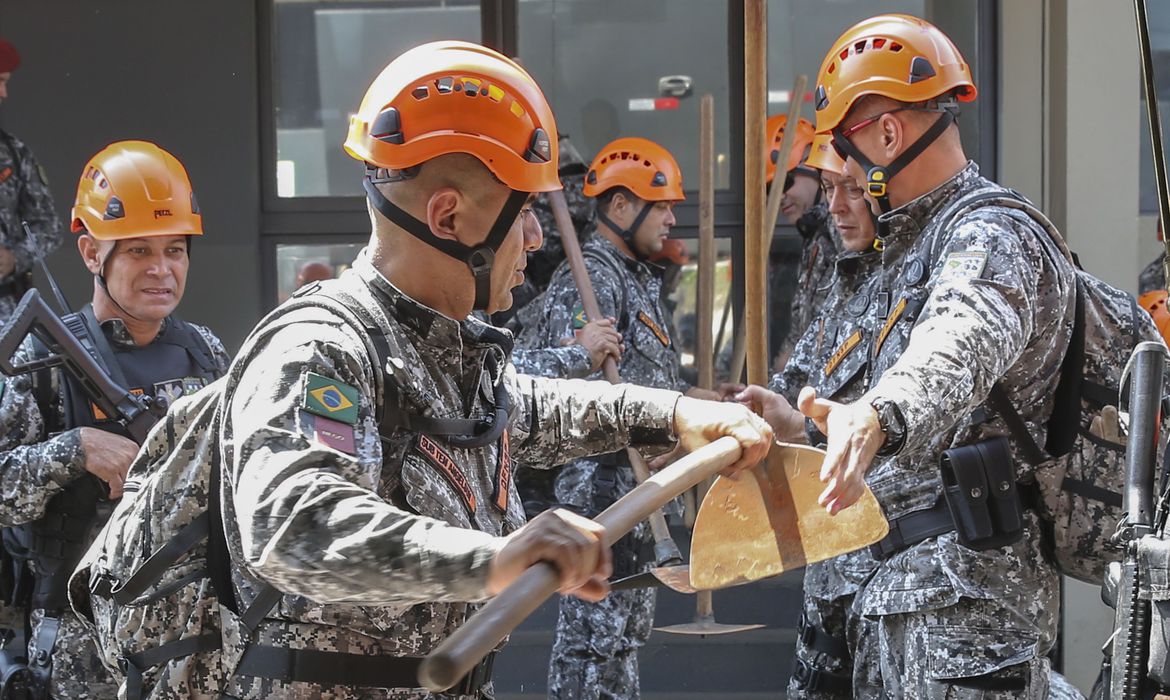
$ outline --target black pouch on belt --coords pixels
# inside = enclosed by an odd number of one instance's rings
[[[945,498],[954,521],[960,542],[971,549],[982,550],[995,548],[1014,543],[1021,538],[1023,530],[1023,509],[1016,482],[1015,471],[1007,439],[1002,436],[972,444],[949,449],[943,453],[940,464]]]

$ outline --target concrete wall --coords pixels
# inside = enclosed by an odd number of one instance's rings
[[[260,208],[258,150],[256,26],[254,4],[243,0],[124,0],[112,1],[56,0],[49,2],[0,2],[0,33],[18,46],[24,61],[10,83],[11,99],[0,108],[0,124],[30,145],[47,171],[59,213],[65,226],[78,178],[87,159],[111,141],[132,138],[153,140],[176,155],[187,167],[202,208],[206,235],[194,245],[190,278],[180,315],[212,327],[233,350],[260,315],[258,223]],[[73,305],[91,298],[91,279],[81,264],[72,237],[66,233],[66,244],[48,260]]]

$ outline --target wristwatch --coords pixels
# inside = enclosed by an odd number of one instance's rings
[[[888,457],[896,455],[901,449],[904,444],[906,435],[904,418],[900,409],[894,401],[879,398],[872,400],[871,405],[877,413],[879,425],[886,437],[885,441],[876,454],[880,457]]]

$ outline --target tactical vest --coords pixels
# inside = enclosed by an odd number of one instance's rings
[[[36,521],[5,529],[4,545],[15,558],[31,564],[34,579],[30,609],[42,609],[52,613],[68,607],[66,592],[68,577],[113,510],[106,484],[92,474],[87,473],[71,483],[49,501],[44,516]],[[83,343],[107,370],[116,383],[136,393],[146,393],[168,403],[177,397],[195,392],[218,377],[221,373],[205,340],[193,326],[173,316],[169,318],[163,333],[147,346],[125,348],[112,346],[93,314],[92,308],[88,306],[64,319],[71,329],[84,328],[85,339]],[[120,424],[106,416],[97,408],[72,375],[63,372],[60,387],[61,412],[54,411],[51,400],[52,383],[47,369],[33,379],[37,402],[46,422],[48,436],[80,427],[94,427],[128,437]]]

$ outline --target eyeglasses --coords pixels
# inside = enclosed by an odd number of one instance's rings
[[[830,140],[834,150],[842,160],[848,159],[849,155],[840,145],[839,139],[847,140],[862,129],[877,122],[883,116],[903,111],[915,111],[938,112],[947,111],[943,108],[914,106],[904,106],[882,112],[862,120],[851,126],[834,130],[834,138]]]
[[[855,201],[860,199],[864,196],[865,190],[853,183],[837,186],[823,181],[822,186],[826,199],[831,202],[835,192],[839,187],[848,199]]]

